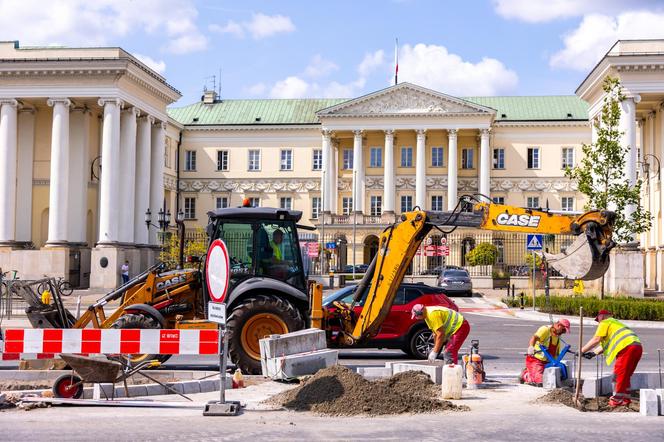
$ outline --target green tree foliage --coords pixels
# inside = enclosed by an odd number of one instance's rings
[[[188,256],[200,257],[207,253],[208,241],[204,228],[198,227],[190,239],[185,240],[184,249],[184,255],[185,261]],[[165,241],[164,246],[160,254],[161,261],[167,264],[168,268],[173,269],[177,267],[179,259],[179,251],[180,243],[178,234],[170,234]],[[199,263],[190,263],[184,262],[184,268],[193,268],[198,267]]]
[[[582,144],[583,158],[579,165],[565,171],[566,176],[578,182],[578,190],[587,197],[586,210],[611,208],[617,212],[614,235],[617,242],[627,242],[636,234],[648,231],[651,225],[651,214],[642,207],[640,197],[643,182],[639,179],[633,187],[625,178],[624,171],[626,160],[630,147],[621,145],[621,137],[624,133],[619,131],[621,110],[620,103],[625,99],[619,79],[608,77],[604,80],[603,89],[606,94],[601,112],[599,124],[594,122],[597,136],[595,144]],[[630,206],[636,208],[627,218],[625,215],[625,208]]]
[[[491,265],[495,264],[498,255],[498,251],[495,245],[488,243],[481,243],[472,250],[466,254],[466,261],[470,266],[485,265]]]

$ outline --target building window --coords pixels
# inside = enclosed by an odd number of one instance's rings
[[[401,201],[401,212],[408,212],[412,211],[413,207],[413,197],[410,195],[402,195],[400,199]]]
[[[574,166],[574,148],[568,147],[562,149],[562,169],[573,168]]]
[[[248,198],[249,202],[249,206],[252,207],[259,207],[260,205],[260,198],[258,197],[250,197]]]
[[[314,219],[318,219],[320,215],[321,211],[321,198],[319,197],[312,197],[312,218]]]
[[[382,212],[382,197],[373,195],[370,198],[370,215],[373,216],[380,216]]]
[[[503,196],[494,196],[492,199],[493,203],[503,205],[505,204],[505,197]]]
[[[291,210],[292,208],[292,197],[281,197],[280,200],[280,208],[283,209]]]
[[[528,164],[527,165],[528,169],[540,169],[540,147],[531,147],[533,148],[528,148],[527,159]]]
[[[196,151],[188,150],[186,151],[185,152],[185,171],[195,171],[196,169]]]
[[[284,171],[288,171],[292,170],[293,166],[292,161],[292,150],[290,149],[283,149],[285,150],[281,150],[280,157],[280,170]]]
[[[345,215],[350,215],[353,209],[353,198],[351,197],[343,197],[342,200],[342,214]]]
[[[527,197],[527,201],[526,204],[527,208],[531,208],[535,209],[540,208],[539,197]]]
[[[370,167],[379,168],[377,167],[382,167],[382,148],[378,147],[372,147],[370,150]]]
[[[314,149],[313,152],[312,165],[312,169],[315,170],[322,170],[322,150],[320,149]]]
[[[434,211],[443,211],[443,196],[439,195],[433,195],[431,198],[431,210]]]
[[[259,171],[261,167],[260,160],[260,150],[249,150],[248,153],[248,170],[251,171]]]
[[[227,150],[218,150],[217,153],[217,171],[228,171],[229,169],[229,151]]]
[[[185,197],[184,200],[184,213],[185,219],[195,219],[196,217],[196,198],[192,197]]]
[[[353,169],[353,153],[352,149],[343,149],[343,168],[344,170],[348,170]]]
[[[402,147],[401,150],[401,167],[413,167],[413,148],[411,147]]]
[[[443,167],[444,163],[443,160],[443,156],[444,152],[443,147],[432,147],[432,161],[431,166],[434,167]]]
[[[561,210],[563,211],[567,211],[569,212],[574,211],[574,197],[562,197],[561,200]]]
[[[504,169],[505,167],[505,155],[504,148],[497,148],[493,149],[493,168],[496,169]]]
[[[216,208],[218,209],[227,208],[228,206],[228,197],[216,197]]]
[[[473,169],[473,156],[474,150],[471,148],[465,148],[463,149],[462,150],[462,169]]]

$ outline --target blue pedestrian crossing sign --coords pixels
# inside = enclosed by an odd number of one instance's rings
[[[542,250],[543,246],[543,235],[541,234],[528,234],[527,237],[526,247],[528,251]]]

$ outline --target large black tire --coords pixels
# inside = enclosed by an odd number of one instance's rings
[[[140,314],[125,314],[116,320],[111,326],[111,328],[118,329],[159,329],[162,327],[157,320],[149,316]],[[172,355],[152,354],[136,354],[134,355],[122,355],[121,357],[124,361],[133,365],[146,360],[157,360],[162,363],[166,362]]]
[[[260,352],[258,343],[259,339],[272,334],[282,334],[292,332],[304,328],[305,322],[299,310],[289,300],[272,295],[257,295],[245,299],[233,309],[228,318],[227,325],[229,336],[229,352],[231,360],[246,374],[261,374]]]
[[[412,332],[407,344],[403,351],[415,358],[420,359],[426,359],[430,350],[434,347],[434,339],[432,331],[426,327],[421,327]]]

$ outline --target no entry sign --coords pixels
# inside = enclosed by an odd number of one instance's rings
[[[215,239],[212,243],[208,251],[206,261],[206,284],[211,301],[220,303],[224,302],[228,291],[230,273],[229,268],[229,258],[227,248],[224,242],[219,239]]]

